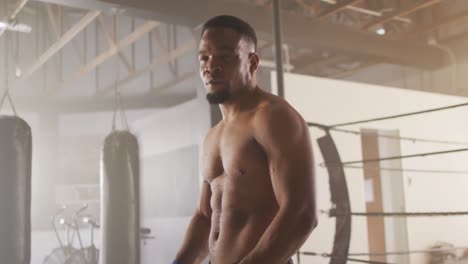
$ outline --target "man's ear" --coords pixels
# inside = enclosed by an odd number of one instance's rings
[[[257,53],[253,52],[249,54],[250,68],[250,73],[253,74],[258,69],[259,63],[260,58],[259,57]]]

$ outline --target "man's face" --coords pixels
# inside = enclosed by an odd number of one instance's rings
[[[253,67],[251,67],[250,57],[254,51],[253,45],[234,30],[229,28],[212,28],[206,30],[203,34],[201,40],[199,50],[200,74],[207,92],[207,100],[212,104],[220,104],[229,100],[236,92],[246,88],[251,82],[252,76],[254,72]]]

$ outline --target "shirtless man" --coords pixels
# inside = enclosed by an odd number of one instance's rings
[[[212,264],[279,264],[292,263],[290,257],[300,248],[317,224],[313,160],[308,126],[299,114],[283,99],[263,91],[257,86],[256,73],[260,60],[256,52],[256,36],[254,30],[245,22],[235,17],[227,16],[217,16],[204,24],[199,50],[200,74],[206,88],[208,103],[219,104],[224,119],[208,132],[204,143],[201,161],[201,169],[203,180],[200,203],[190,223],[182,246],[173,263],[187,264],[200,263],[208,256]]]

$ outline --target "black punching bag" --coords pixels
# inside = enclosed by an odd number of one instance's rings
[[[31,130],[28,124],[20,118],[15,116],[6,116],[0,115],[0,262],[7,264],[30,264],[31,238],[31,175],[32,153],[32,139]]]
[[[140,264],[140,240],[139,201],[139,150],[137,138],[128,131],[115,131],[106,137],[103,148],[101,160],[101,235],[100,264]]]

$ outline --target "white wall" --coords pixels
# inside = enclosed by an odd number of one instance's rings
[[[178,149],[192,145],[198,145],[203,139],[210,126],[209,121],[209,111],[208,106],[203,107],[198,98],[146,117],[133,122],[132,126],[135,130],[141,142],[144,142],[141,147],[141,153],[142,157],[159,154]]]
[[[386,87],[296,75],[285,74],[285,97],[304,117],[308,121],[326,124],[331,124],[377,117],[427,109],[465,102],[464,98]],[[468,211],[465,191],[468,186],[468,175],[425,174],[405,172],[402,177],[405,184],[405,205],[407,211]],[[354,130],[358,130],[363,127],[387,130],[399,130],[401,136],[413,136],[425,138],[468,142],[468,108],[461,108],[422,115],[347,127]],[[427,248],[437,241],[443,240],[459,246],[468,246],[468,222],[466,217],[436,217],[432,218],[407,218],[410,251]],[[403,168],[455,170],[468,170],[466,163],[468,154],[464,152],[453,154],[401,160]],[[319,252],[330,252],[334,231],[334,220],[321,215],[319,226],[302,249]],[[346,169],[352,207],[353,211],[365,211],[364,188],[362,171]],[[361,153],[360,138],[353,135],[334,133],[333,135],[343,161],[362,159]],[[350,252],[367,252],[367,229],[365,219],[354,217],[353,222]],[[405,142],[401,142],[401,154],[410,154],[460,148],[464,146],[449,146],[438,144]],[[317,166],[318,196],[319,209],[330,209],[329,197],[328,176],[323,168]],[[302,257],[304,263],[326,263],[328,261],[314,257]],[[414,254],[411,258],[411,263],[424,263],[424,256]],[[317,163],[323,162],[316,144],[314,148]],[[322,132],[316,129],[311,129],[312,136],[315,140]],[[272,85],[276,86],[274,73],[272,73]]]

